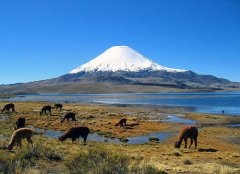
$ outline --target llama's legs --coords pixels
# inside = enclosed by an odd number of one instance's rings
[[[190,137],[190,141],[189,150],[190,148],[191,147],[193,143],[193,139],[191,138]]]
[[[27,139],[29,145],[30,143],[32,147],[33,145],[33,143],[31,137],[28,137]]]
[[[86,144],[87,136],[88,135],[85,135],[81,137],[84,139],[84,146]]]
[[[198,138],[194,139],[195,147],[196,150],[197,146],[197,139]]]
[[[187,148],[187,137],[185,137],[184,140],[185,144],[184,148]]]
[[[19,147],[22,148],[22,144],[20,139],[18,142]]]
[[[73,144],[76,140],[76,138],[72,138],[72,142]]]

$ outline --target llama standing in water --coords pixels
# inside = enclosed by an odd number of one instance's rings
[[[21,148],[22,143],[21,145],[21,140],[26,138],[28,142],[28,144],[32,144],[32,140],[31,138],[33,134],[33,130],[29,128],[21,128],[17,130],[16,130],[12,135],[10,142],[8,146],[9,151],[11,151],[15,144],[18,144]]]
[[[25,126],[25,118],[20,116],[20,117],[17,118],[16,123],[16,127],[13,128],[16,130],[20,128],[24,128]]]
[[[196,127],[192,126],[185,126],[183,127],[182,127],[179,133],[178,137],[178,141],[176,143],[175,141],[174,147],[176,148],[180,148],[182,142],[184,139],[185,145],[184,147],[187,148],[187,139],[190,138],[191,142],[190,141],[189,150],[191,146],[193,143],[193,139],[195,144],[195,150],[197,147],[197,143],[198,131]]]
[[[122,119],[117,123],[114,125],[116,126],[120,125],[120,127],[124,127],[122,126],[126,127],[127,123],[126,125],[127,120],[128,119],[124,118]]]
[[[81,136],[84,140],[84,144],[86,143],[87,137],[90,132],[90,129],[87,127],[72,127],[61,136],[59,138],[60,141],[63,141],[69,138],[73,139],[72,140],[72,142],[77,141],[75,140]]]
[[[73,123],[74,120],[76,123],[77,120],[74,112],[69,112],[68,114],[67,112],[61,120],[61,123],[63,123],[66,118],[69,123],[69,119],[71,119]]]
[[[12,112],[15,112],[15,105],[11,103],[9,104],[7,104],[3,107],[2,112],[6,111],[9,112],[11,108]]]
[[[43,106],[42,111],[41,109],[40,115],[44,114],[42,113],[47,114],[48,111],[48,114],[52,115],[51,114],[51,109],[52,107],[48,105],[47,106]]]

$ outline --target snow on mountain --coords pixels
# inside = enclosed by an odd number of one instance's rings
[[[89,72],[103,71],[104,72],[109,71],[113,72],[120,71],[124,71],[137,72],[145,70],[152,71],[156,71],[179,72],[184,72],[188,70],[185,70],[169,68],[160,65],[141,55],[141,54],[127,46],[115,46],[108,49],[94,59],[85,64],[84,64],[69,72],[70,74],[74,74],[82,71]]]

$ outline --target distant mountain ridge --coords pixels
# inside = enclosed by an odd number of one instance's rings
[[[162,90],[169,91],[187,90],[196,91],[200,91],[204,90],[209,91],[226,89],[231,88],[240,88],[240,83],[232,82],[226,79],[220,78],[210,75],[200,75],[189,70],[169,68],[162,66],[143,56],[138,52],[127,46],[115,46],[110,48],[92,60],[72,70],[67,74],[56,78],[32,82],[0,86],[0,93],[7,94],[38,93],[96,93],[129,92],[161,92]]]

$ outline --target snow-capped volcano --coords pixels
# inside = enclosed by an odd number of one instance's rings
[[[139,53],[131,48],[127,46],[115,46],[108,49],[104,52],[92,60],[87,63],[82,65],[71,71],[70,70],[70,74],[75,74],[81,72],[95,72],[100,71],[104,72],[109,71],[113,72],[120,71],[124,71],[137,72],[146,70],[151,71],[157,71],[178,72],[183,72],[188,70],[184,70],[169,68],[162,66],[143,56]]]

